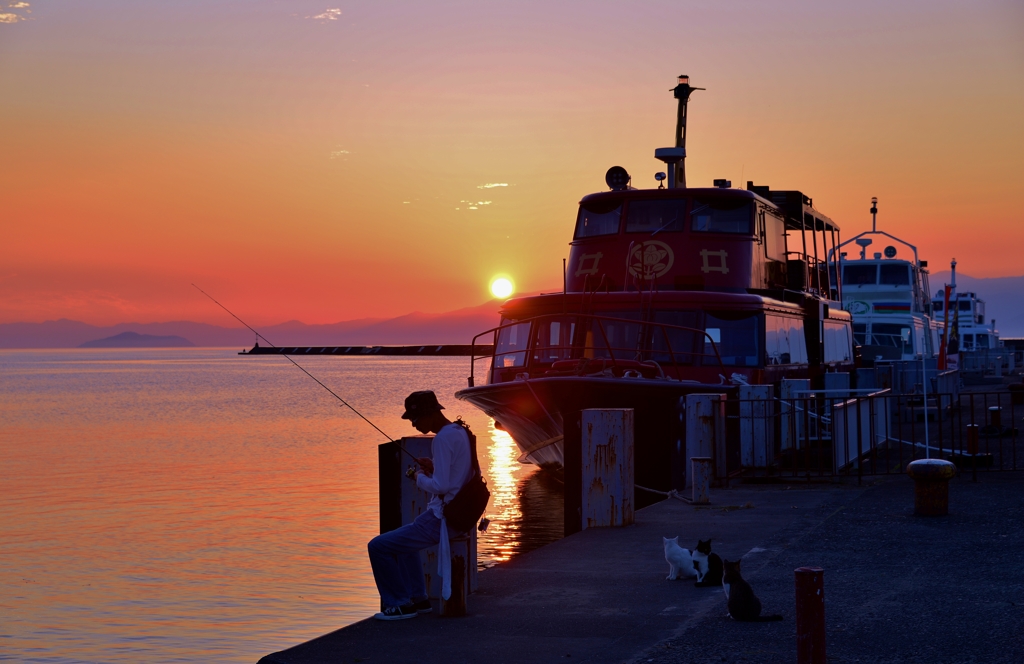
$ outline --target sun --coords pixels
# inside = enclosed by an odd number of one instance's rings
[[[514,285],[512,281],[504,276],[493,279],[490,285],[490,292],[497,298],[508,298],[514,291]]]

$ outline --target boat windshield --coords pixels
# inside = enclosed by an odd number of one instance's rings
[[[692,365],[696,363],[696,346],[701,335],[697,331],[701,326],[698,311],[688,311],[672,310],[670,311],[655,311],[652,322],[663,324],[651,326],[651,359],[663,364],[670,363],[678,365]],[[666,325],[693,328],[693,330],[684,330],[663,326]]]
[[[593,358],[612,358],[616,360],[637,360],[640,349],[641,331],[640,312],[632,310],[630,311],[618,311],[600,312],[601,317],[628,319],[626,320],[608,320],[601,318],[592,318],[585,336],[584,357]]]
[[[628,206],[626,214],[626,232],[647,233],[655,234],[661,232],[677,232],[685,230],[685,212],[688,200],[684,199],[631,201]]]
[[[501,323],[504,327],[499,330],[495,347],[494,362],[495,368],[525,367],[531,323],[527,322],[517,323],[513,320],[502,319]]]
[[[703,340],[704,365],[718,364],[713,350],[707,339],[708,336],[717,346],[722,363],[726,366],[757,366],[760,356],[760,314],[756,312],[710,312],[705,315],[705,331],[707,335]]]
[[[753,218],[751,201],[742,199],[713,199],[705,200],[698,198],[694,200],[691,214],[691,230],[699,232],[741,234],[751,234],[751,227]]]
[[[531,364],[550,364],[556,361],[571,359],[571,347],[576,324],[574,317],[543,318],[535,322],[535,332],[536,336],[533,347],[533,359]]]
[[[880,278],[879,283],[883,285],[894,285],[901,286],[910,284],[909,266],[904,264],[884,264],[880,266]]]
[[[905,353],[913,353],[913,336],[911,328],[905,325],[886,323],[873,323],[871,326],[871,345],[892,347],[901,349]]]
[[[872,285],[877,283],[877,265],[852,265],[848,264],[843,267],[843,285]]]
[[[575,232],[573,239],[614,234],[618,233],[622,208],[622,201],[618,199],[602,200],[586,202],[582,203],[579,210]]]

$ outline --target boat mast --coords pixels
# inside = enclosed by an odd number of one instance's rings
[[[655,157],[666,163],[669,177],[668,188],[686,188],[686,178],[685,173],[687,105],[690,94],[695,90],[704,90],[704,88],[690,87],[688,75],[679,75],[678,80],[678,85],[671,90],[678,101],[675,148],[659,148],[655,150]]]
[[[687,107],[689,96],[694,90],[703,89],[689,86],[689,75],[679,75],[678,84],[673,90],[674,96],[678,101],[676,136],[675,146],[683,150],[682,157],[676,166],[677,174],[677,187],[686,188],[685,162]]]

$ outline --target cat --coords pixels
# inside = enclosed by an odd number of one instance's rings
[[[663,537],[665,558],[669,565],[669,573],[667,577],[668,580],[676,580],[680,575],[687,576],[696,576],[696,571],[690,551],[679,546],[677,537],[671,539]]]
[[[783,620],[782,616],[777,614],[765,616],[761,616],[762,606],[749,583],[742,578],[740,571],[740,561],[732,562],[725,560],[723,564],[723,587],[727,600],[729,615],[737,621],[758,622]]]
[[[694,565],[697,570],[697,587],[722,586],[722,576],[723,572],[722,559],[716,554],[711,552],[711,539],[706,541],[698,540],[698,544],[692,555]]]

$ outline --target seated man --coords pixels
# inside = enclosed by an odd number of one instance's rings
[[[448,420],[441,412],[443,408],[432,391],[417,391],[406,397],[404,419],[408,419],[419,432],[436,434],[432,442],[432,458],[416,459],[420,467],[415,474],[416,486],[432,495],[425,511],[410,524],[375,537],[367,544],[371,565],[384,609],[373,617],[379,620],[404,620],[431,611],[419,551],[440,543],[439,562],[449,573],[441,576],[443,583],[450,584],[450,556],[447,527],[443,520],[443,508],[473,476],[469,437],[465,428]]]

